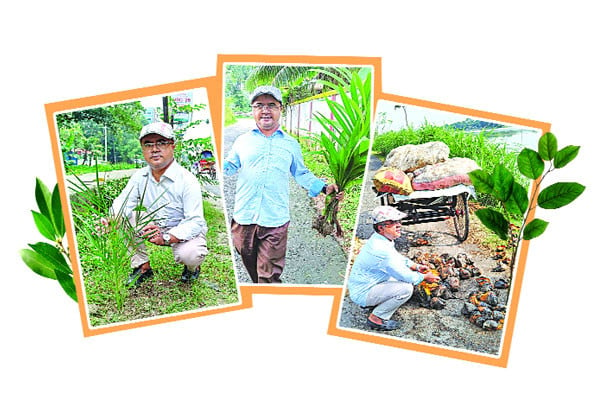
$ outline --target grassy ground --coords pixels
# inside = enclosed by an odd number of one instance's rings
[[[98,164],[97,168],[98,172],[105,172],[117,170],[133,169],[139,167],[139,165],[126,163],[119,163],[115,164]],[[82,165],[78,165],[76,166],[68,166],[66,171],[70,174],[78,175],[96,172],[96,166]]]
[[[209,253],[201,267],[201,273],[198,280],[190,285],[179,282],[183,266],[175,263],[170,247],[148,246],[150,261],[155,274],[152,280],[144,282],[140,287],[129,289],[121,309],[117,307],[108,283],[103,279],[105,273],[100,266],[85,262],[87,257],[82,257],[82,266],[90,319],[90,323],[94,326],[126,321],[235,303],[239,300],[228,241],[224,216],[220,206],[205,200],[204,205],[205,217],[208,225],[207,242]]]

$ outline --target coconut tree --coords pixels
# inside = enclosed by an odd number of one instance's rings
[[[324,130],[321,134],[313,134],[313,138],[320,144],[320,151],[327,163],[340,192],[343,192],[350,183],[363,177],[366,167],[369,145],[371,114],[371,69],[350,70],[345,68],[339,68],[343,78],[337,76],[327,71],[320,71],[325,75],[330,77],[335,83],[327,81],[320,81],[326,86],[336,91],[339,96],[340,102],[326,99],[327,104],[332,117],[328,118],[321,113],[316,114],[315,118]],[[340,199],[335,194],[327,195],[326,203],[323,213],[315,222],[314,227],[324,235],[332,232],[334,228],[336,236],[341,236],[343,232],[337,217]]]
[[[335,66],[317,68],[313,66],[291,65],[281,65],[267,64],[259,66],[252,70],[244,84],[246,91],[251,92],[257,87],[263,85],[272,85],[278,87],[282,92],[287,102],[297,101],[310,96],[320,93],[325,86],[324,82],[336,85],[342,82],[348,84],[349,75],[342,72],[340,68]],[[359,70],[357,68],[350,68],[345,71]]]

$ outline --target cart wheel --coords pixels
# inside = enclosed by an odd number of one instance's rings
[[[469,221],[468,200],[467,193],[462,193],[456,197],[456,202],[453,219],[455,228],[457,233],[457,238],[459,242],[463,242],[467,238],[469,231]]]

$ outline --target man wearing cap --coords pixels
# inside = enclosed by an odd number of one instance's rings
[[[224,163],[224,174],[228,176],[238,173],[231,230],[234,245],[254,283],[280,283],[285,261],[288,226],[290,221],[289,202],[289,180],[290,174],[313,198],[321,193],[330,194],[339,191],[335,184],[327,184],[319,179],[306,168],[298,142],[279,128],[282,109],[282,96],[280,90],[272,86],[260,86],[249,96],[256,128],[251,131],[241,135],[236,139]]]
[[[394,330],[400,327],[399,321],[391,320],[393,313],[412,296],[414,286],[423,281],[432,282],[439,280],[438,276],[428,271],[427,267],[415,263],[397,252],[393,241],[401,236],[401,221],[406,215],[393,207],[387,206],[379,206],[373,210],[372,215],[375,231],[361,249],[354,262],[348,280],[347,287],[352,301],[363,307],[375,307],[367,319],[367,324],[370,328],[378,330]]]
[[[120,213],[134,222],[140,202],[147,215],[152,215],[152,221],[141,229],[140,236],[156,246],[171,246],[176,262],[184,264],[181,280],[187,282],[197,279],[201,264],[208,252],[205,237],[207,229],[203,211],[201,186],[193,174],[178,164],[174,158],[174,134],[170,125],[161,121],[144,126],[139,137],[144,157],[148,166],[137,171],[130,179],[121,194],[114,200],[112,207],[114,213]],[[153,276],[145,245],[142,241],[136,248],[131,260],[132,272],[127,283],[138,285]]]

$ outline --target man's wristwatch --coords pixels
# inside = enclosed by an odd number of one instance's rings
[[[324,186],[323,187],[321,191],[323,194],[327,194],[327,188],[328,186],[326,185]]]
[[[168,233],[164,233],[162,237],[165,245],[170,245],[171,235]]]

